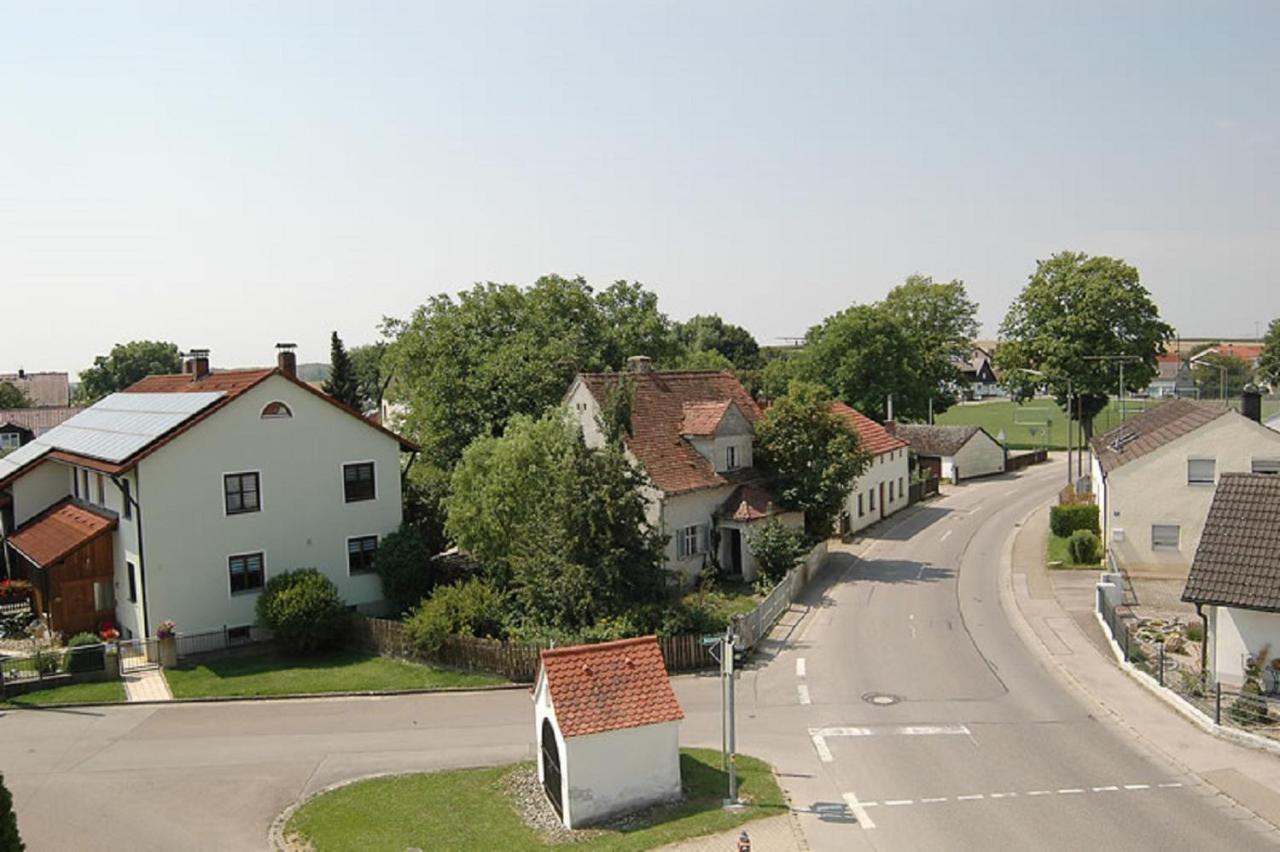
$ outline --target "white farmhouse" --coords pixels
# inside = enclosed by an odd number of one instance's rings
[[[151,376],[105,399],[0,460],[0,531],[11,576],[30,578],[45,594],[55,629],[73,633],[113,621],[126,637],[151,635],[160,621],[173,619],[184,632],[226,628],[234,635],[246,634],[255,620],[255,599],[272,573],[315,567],[333,579],[344,601],[363,611],[381,611],[385,602],[371,563],[381,537],[397,528],[401,520],[401,453],[416,447],[297,379],[293,348],[282,347],[276,368],[210,372],[207,350],[192,352],[182,374]]]
[[[1129,572],[1185,577],[1198,546],[1216,484],[1222,474],[1230,472],[1280,473],[1280,434],[1220,405],[1173,398],[1133,417],[1111,431],[1092,439],[1091,489],[1100,508],[1100,520],[1108,550],[1120,567]]]
[[[763,412],[733,374],[719,371],[652,371],[647,357],[630,358],[626,373],[584,373],[577,376],[566,394],[565,404],[580,425],[588,446],[599,447],[605,442],[601,421],[613,395],[626,394],[630,400],[630,434],[623,437],[629,459],[646,473],[650,484],[645,490],[649,523],[669,537],[665,566],[690,584],[715,558],[724,573],[752,580],[758,571],[747,544],[753,531],[773,516],[792,526],[803,526],[803,514],[778,508],[753,464],[753,427]]]
[[[543,651],[533,690],[539,779],[549,800],[567,827],[576,828],[682,796],[679,751],[679,722],[684,716],[670,684],[659,645],[654,635],[593,645],[575,646]]]
[[[1247,661],[1267,652],[1268,661],[1280,655],[1280,475],[1225,473],[1220,477],[1181,599],[1195,604],[1206,625],[1206,670],[1212,680],[1238,686],[1244,680]],[[1275,688],[1280,677],[1263,662],[1267,688]]]
[[[885,428],[893,436],[907,442],[917,457],[922,468],[937,477],[955,482],[1004,472],[1006,464],[1006,449],[982,427],[974,425],[927,425],[888,423]]]
[[[884,427],[842,402],[832,402],[831,411],[859,436],[860,446],[872,456],[868,468],[852,485],[845,501],[840,524],[842,533],[856,532],[909,505],[909,482],[908,443],[890,434]]]

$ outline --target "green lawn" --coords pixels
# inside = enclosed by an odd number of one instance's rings
[[[1050,399],[1035,399],[1021,405],[1005,400],[986,401],[956,405],[937,417],[936,423],[946,425],[978,425],[983,427],[993,436],[997,436],[1001,430],[1005,431],[1011,448],[1019,449],[1038,448],[1048,443],[1052,449],[1065,449],[1067,437],[1065,413]],[[1095,433],[1100,434],[1119,424],[1121,420],[1118,402],[1113,400],[1095,420]],[[1127,399],[1125,412],[1130,416],[1156,404],[1156,400]],[[1280,410],[1280,400],[1263,400],[1264,420]],[[1052,426],[1047,432],[1042,425],[1034,435],[1030,423],[1015,421],[1043,420],[1047,418]],[[1238,399],[1232,403],[1238,408]]]
[[[539,835],[523,823],[504,790],[504,779],[515,767],[509,766],[377,779],[356,783],[320,796],[299,809],[289,821],[285,833],[301,835],[318,852],[345,850],[466,849],[499,849],[509,852],[548,848]],[[740,755],[737,762],[741,797],[751,803],[740,812],[725,811],[721,805],[727,790],[727,778],[719,769],[719,752],[705,749],[681,749],[681,768],[687,796],[683,802],[651,811],[645,822],[620,830],[601,830],[568,845],[575,850],[641,850],[732,828],[749,821],[788,812],[787,805],[767,763]]]
[[[34,707],[55,704],[84,704],[118,702],[125,702],[125,693],[123,685],[120,681],[110,681],[72,684],[49,688],[11,697],[0,703],[0,706]]]
[[[697,591],[690,592],[681,599],[685,605],[705,609],[717,619],[727,625],[731,616],[749,612],[759,605],[763,597],[756,594],[751,584],[745,583],[734,584],[725,582],[719,584],[715,590],[707,592]]]
[[[1101,562],[1089,564],[1073,562],[1067,547],[1068,539],[1054,534],[1050,532],[1048,537],[1047,558],[1048,562],[1060,562],[1062,568],[1075,569],[1097,569],[1101,567]]]
[[[393,659],[344,652],[314,658],[272,654],[217,659],[189,668],[165,669],[165,675],[175,698],[216,697],[247,697],[314,694],[334,692],[375,691],[451,687],[472,687],[505,683],[503,679],[493,676],[456,672]]]

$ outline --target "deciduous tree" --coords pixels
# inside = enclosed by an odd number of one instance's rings
[[[1259,369],[1259,378],[1271,386],[1273,390],[1280,389],[1280,317],[1271,321],[1263,341],[1263,350],[1260,358]]]
[[[964,383],[964,379],[957,364],[968,360],[972,351],[972,342],[980,329],[976,318],[978,304],[970,299],[962,281],[935,282],[929,276],[913,275],[889,292],[881,306],[896,319],[913,343],[922,382],[934,391],[933,411],[938,414],[955,402],[953,389]]]
[[[83,404],[90,404],[107,395],[124,389],[149,375],[177,373],[182,371],[182,356],[176,344],[160,341],[139,340],[115,345],[107,356],[96,356],[93,366],[79,374],[80,382],[76,398]]]
[[[1204,355],[1197,360],[1192,372],[1201,399],[1216,399],[1222,397],[1224,370],[1228,397],[1239,396],[1243,390],[1244,386],[1252,381],[1253,373],[1251,365],[1242,358],[1218,352]]]
[[[746,370],[761,368],[760,348],[754,337],[745,328],[726,322],[717,314],[697,315],[684,322],[676,324],[675,335],[686,353],[685,358],[697,357],[697,353],[713,351],[718,353],[736,368]]]
[[[31,407],[32,402],[24,391],[11,382],[0,382],[0,409],[18,409]]]
[[[805,380],[822,383],[837,397],[876,420],[887,418],[888,398],[892,394],[895,417],[901,419],[925,419],[929,409],[929,399],[940,392],[929,373],[917,341],[894,314],[877,305],[856,305],[831,317],[809,331],[804,350],[795,356],[797,374]]]

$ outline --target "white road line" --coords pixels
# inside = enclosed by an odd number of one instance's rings
[[[1143,790],[1150,789],[1150,785],[1144,784],[1128,784],[1123,786],[1125,790]]]
[[[827,744],[825,737],[819,734],[811,734],[811,737],[821,762],[830,763],[834,761],[834,757]]]
[[[798,683],[797,688],[800,705],[807,705],[811,704],[811,697],[807,685]]]
[[[940,541],[944,541],[951,535],[953,531],[952,529],[947,529],[943,534],[940,539]]]
[[[802,657],[796,658],[795,669],[795,674],[797,678],[804,678],[806,675],[806,660]]]
[[[966,801],[981,800],[985,798],[984,794],[970,794],[966,795],[961,795],[956,797],[956,801]]]
[[[887,800],[883,803],[887,806],[897,806],[914,804],[914,800],[910,799],[904,799],[900,800]]]
[[[845,802],[853,816],[860,826],[864,829],[871,829],[875,828],[875,824],[867,813],[863,805],[859,803],[854,793],[850,792],[842,794]]]
[[[1059,789],[1057,792],[1060,794],[1079,794],[1084,792],[1082,788],[1067,788],[1065,789]]]
[[[1034,791],[1030,791],[1025,795],[1034,797],[1035,796],[1041,796],[1050,795],[1054,792],[1050,790],[1036,790]]]
[[[1160,788],[1179,788],[1184,785],[1181,783],[1175,782],[1173,783],[1162,783],[1157,786]]]
[[[864,737],[885,735],[890,736],[967,735],[971,732],[965,725],[918,725],[910,726],[858,727],[839,726],[810,729],[810,735],[816,737]]]
[[[929,798],[923,798],[919,801],[926,804],[933,803],[941,803],[949,801],[947,797],[931,797]]]
[[[1014,798],[1018,796],[1017,792],[1007,792],[1003,793],[991,793],[988,798],[995,799]]]
[[[1114,786],[1109,786],[1093,787],[1092,790],[1094,792],[1099,792],[1118,791],[1119,787],[1112,785]]]

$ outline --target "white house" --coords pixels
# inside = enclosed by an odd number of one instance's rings
[[[682,796],[679,751],[679,722],[684,716],[668,678],[657,638],[649,636],[592,645],[566,647],[541,651],[541,663],[533,689],[539,781],[566,827],[576,828]]]
[[[371,564],[379,540],[401,522],[401,453],[416,447],[297,379],[293,349],[284,348],[276,368],[210,372],[207,351],[193,352],[182,374],[149,376],[121,393],[113,394],[0,460],[0,533],[12,576],[28,577],[46,591],[55,628],[68,633],[113,621],[126,637],[151,635],[160,621],[173,619],[184,633],[226,627],[235,634],[246,633],[255,620],[255,600],[271,574],[298,568],[317,568],[330,577],[347,603],[363,611],[382,611],[384,600]],[[92,558],[84,555],[86,528],[67,522],[68,515],[106,519],[112,526],[109,548],[98,543]],[[73,571],[66,556],[81,553]],[[46,564],[55,553],[59,564]]]
[[[1280,657],[1280,475],[1225,473],[1220,477],[1181,598],[1196,605],[1206,624],[1206,668],[1211,679],[1238,686],[1244,679],[1247,661],[1267,651],[1268,661]],[[1266,666],[1266,687],[1277,684],[1277,671]]]
[[[650,524],[669,536],[665,566],[691,584],[714,559],[725,573],[753,580],[758,570],[747,545],[752,532],[773,516],[792,526],[803,526],[803,514],[779,509],[753,466],[753,427],[763,412],[734,375],[720,371],[652,371],[647,358],[630,358],[626,373],[579,373],[566,394],[565,403],[581,427],[588,446],[603,446],[602,416],[612,396],[621,393],[630,396],[630,434],[623,436],[628,457],[646,473],[650,484],[645,490]]]
[[[885,428],[894,437],[906,441],[917,456],[921,467],[932,472],[935,476],[955,482],[1004,472],[1006,463],[1006,449],[982,427],[974,425],[929,425],[889,423]]]
[[[867,470],[851,486],[843,508],[840,526],[843,532],[851,533],[863,529],[909,505],[909,482],[908,443],[889,434],[884,427],[842,402],[832,402],[832,412],[859,436],[861,447],[872,456]]]
[[[1222,474],[1232,472],[1280,472],[1280,434],[1221,405],[1173,398],[1131,418],[1113,430],[1092,439],[1091,489],[1100,508],[1100,518],[1108,550],[1120,567],[1129,572],[1186,576],[1200,539],[1216,483]]]

